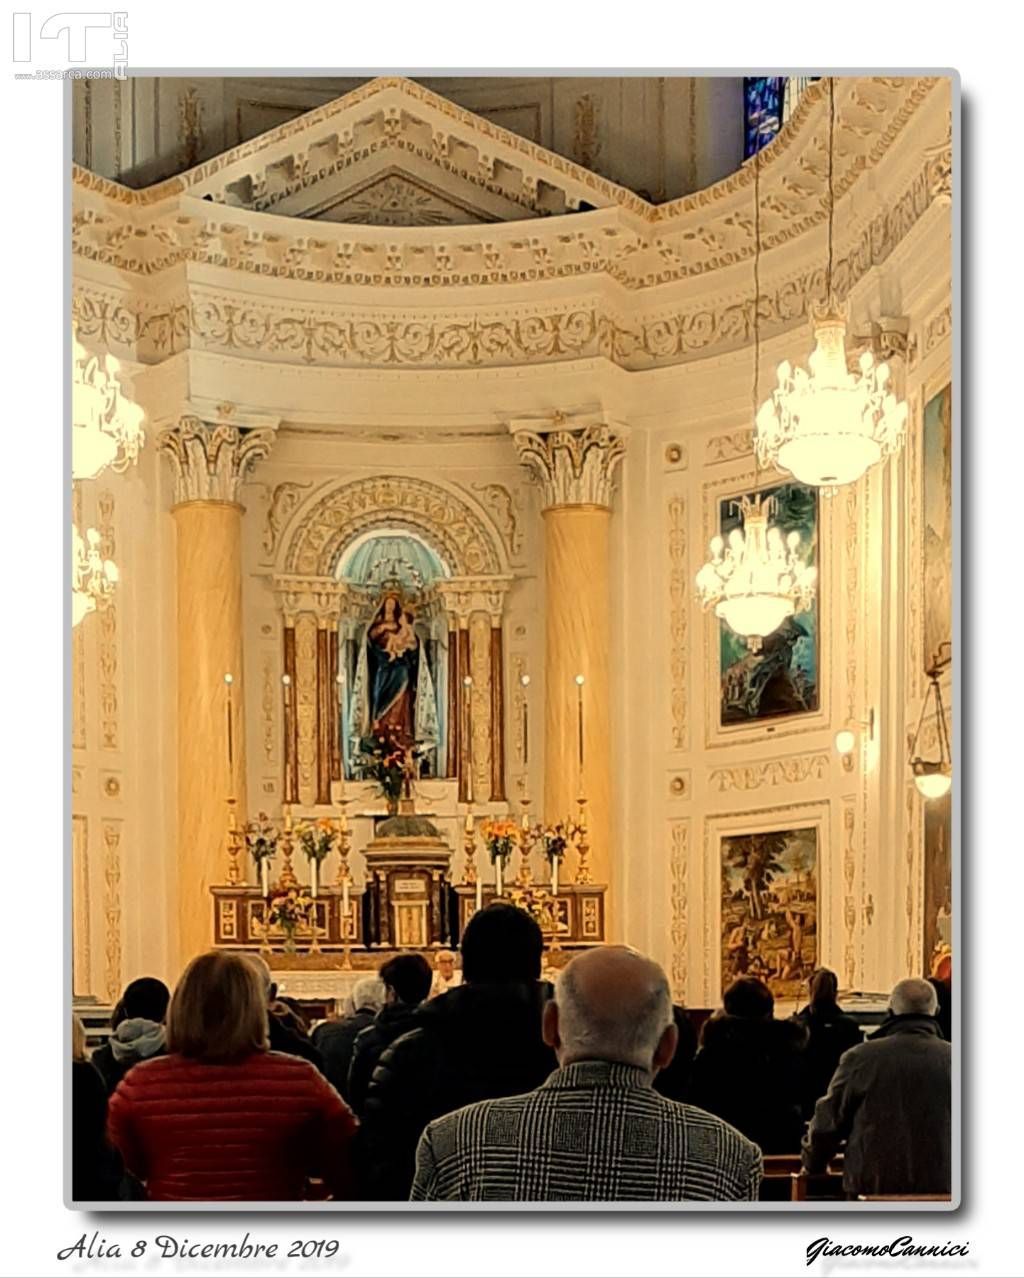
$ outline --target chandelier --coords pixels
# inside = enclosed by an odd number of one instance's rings
[[[746,641],[751,652],[760,651],[764,637],[774,632],[789,616],[810,606],[814,595],[817,571],[802,557],[799,532],[793,530],[784,538],[780,527],[768,525],[777,512],[775,498],[758,492],[758,455],[755,450],[755,479],[753,496],[744,495],[730,507],[739,512],[743,526],[730,530],[727,540],[718,534],[710,541],[711,556],[696,575],[698,596],[705,610],[714,607],[715,615]],[[759,179],[760,152],[753,156],[755,207],[754,304],[753,316],[754,352],[753,408],[756,413],[758,402],[760,216]]]
[[[909,408],[893,394],[888,364],[877,364],[869,351],[860,356],[857,373],[849,370],[845,345],[847,312],[833,292],[834,160],[834,77],[829,77],[828,210],[828,257],[825,301],[810,306],[815,347],[808,361],[809,372],[785,361],[777,367],[777,388],[755,414],[755,446],[760,463],[789,471],[804,484],[828,490],[856,481],[869,467],[903,447]]]
[[[72,625],[77,626],[86,615],[106,605],[110,600],[118,580],[118,571],[113,561],[103,558],[100,550],[101,536],[95,528],[87,529],[84,539],[73,523],[72,572],[73,605],[72,610]]]
[[[943,657],[942,650],[949,644],[943,644],[926,673],[929,680],[929,686],[925,696],[916,730],[910,744],[910,764],[918,791],[927,799],[943,798],[949,791],[952,783],[952,764],[948,725],[946,719],[940,684],[941,673],[951,664],[951,654]],[[928,760],[922,759],[918,753],[918,743],[929,704],[933,696],[936,704],[935,711],[938,745],[938,759]]]
[[[142,408],[124,395],[119,380],[120,363],[108,353],[102,359],[88,351],[73,335],[73,392],[72,403],[73,425],[72,470],[73,479],[94,479],[109,465],[120,471],[137,459],[144,440]]]
[[[711,558],[698,573],[697,586],[704,608],[714,606],[716,616],[725,621],[736,634],[746,637],[752,652],[760,651],[762,639],[776,630],[787,617],[810,606],[815,593],[816,569],[806,564],[801,554],[799,533],[793,530],[784,538],[778,526],[769,526],[769,519],[775,516],[775,498],[755,493],[752,498],[745,495],[731,505],[742,514],[743,529],[733,528],[726,540],[717,534],[710,543]]]

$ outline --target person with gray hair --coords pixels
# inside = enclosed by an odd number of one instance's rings
[[[350,1009],[342,1017],[326,1021],[317,1026],[313,1033],[313,1043],[323,1056],[326,1076],[345,1100],[349,1101],[348,1081],[355,1040],[362,1031],[370,1026],[386,1000],[386,990],[378,974],[369,974],[355,981],[348,1000]]]
[[[846,1141],[843,1182],[847,1196],[948,1195],[951,1190],[951,1046],[942,1036],[935,1014],[938,998],[928,981],[912,978],[899,981],[893,988],[889,1000],[890,1017],[868,1041],[853,1047],[842,1055],[826,1095],[819,1099],[803,1143],[803,1167],[810,1174],[823,1172],[842,1141]]]
[[[309,1062],[322,1074],[326,1074],[324,1058],[292,1015],[286,1005],[277,1003],[278,988],[269,965],[261,955],[248,953],[243,956],[256,970],[265,993],[267,1004],[269,1050],[296,1056]]]
[[[667,978],[657,963],[622,945],[590,949],[572,959],[557,979],[554,999],[543,1008],[543,1039],[555,1052],[559,1068],[532,1093],[475,1103],[429,1123],[419,1142],[411,1199],[421,1201],[702,1201],[756,1199],[763,1169],[760,1149],[724,1122],[696,1108],[667,1099],[652,1089],[653,1076],[671,1061],[678,1037]]]

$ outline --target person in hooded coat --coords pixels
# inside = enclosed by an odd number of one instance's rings
[[[755,977],[743,977],[734,982],[723,996],[723,1009],[703,1025],[700,1047],[693,1064],[688,1101],[725,1120],[758,1145],[765,1154],[799,1152],[803,1127],[802,1104],[805,1087],[805,1051],[809,1030],[794,1020],[774,1020],[774,999],[767,985]]]
[[[131,982],[125,989],[111,1016],[112,1033],[108,1041],[93,1052],[91,1060],[103,1079],[107,1094],[111,1095],[128,1070],[135,1064],[166,1052],[164,1024],[171,993],[162,980],[146,977]]]

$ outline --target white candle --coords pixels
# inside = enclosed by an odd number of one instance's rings
[[[502,859],[499,855],[495,861],[496,885],[496,896],[501,897],[503,893],[502,872]]]
[[[528,703],[528,690],[530,682],[530,676],[525,674],[521,676],[521,685],[523,689],[522,716],[523,747],[522,760],[524,768],[528,768],[529,758],[529,726]]]
[[[318,888],[318,862],[311,858],[310,861],[310,883],[311,897],[316,900]]]
[[[465,823],[465,833],[471,835],[474,829],[474,824],[472,812],[467,812]]]
[[[350,907],[350,881],[347,875],[342,882],[342,934],[343,940],[348,934],[348,923]]]
[[[558,875],[559,857],[552,857],[551,880],[551,889],[552,895],[558,896]]]
[[[473,742],[472,703],[471,699],[473,680],[471,676],[466,675],[463,680],[465,699],[465,762],[467,775],[466,780],[466,797],[469,804],[473,804]]]
[[[583,686],[585,681],[583,674],[578,674],[575,678],[577,689],[578,751],[578,760],[580,776],[581,792],[582,793],[584,758],[583,698]]]
[[[475,904],[476,911],[480,911],[482,909],[483,901],[483,885],[482,878],[478,875],[476,883]]]
[[[269,897],[269,858],[263,857],[260,861],[261,887],[264,898]]]

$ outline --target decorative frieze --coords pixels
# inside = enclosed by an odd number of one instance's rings
[[[822,751],[761,761],[754,763],[711,769],[708,774],[708,786],[723,794],[732,791],[748,792],[764,788],[775,788],[782,785],[795,785],[810,781],[821,782],[827,779],[831,760],[828,752]]]
[[[622,428],[601,423],[574,428],[562,414],[557,414],[550,429],[538,430],[535,422],[513,421],[511,425],[514,443],[521,463],[528,468],[541,487],[543,509],[576,505],[610,507],[612,503],[616,471],[625,453],[625,440]]]
[[[688,865],[690,822],[686,820],[670,822],[670,844],[671,902],[672,910],[671,933],[672,946],[670,975],[673,998],[676,1003],[684,1003],[686,999],[687,962],[688,884]]]
[[[160,450],[170,460],[176,484],[177,502],[204,501],[238,502],[241,487],[256,463],[268,456],[274,439],[275,429],[269,426],[249,427],[221,423],[209,424],[194,416],[185,415],[175,427],[161,433],[158,443]]]
[[[669,612],[671,691],[670,697],[671,749],[681,751],[688,748],[688,696],[687,689],[688,655],[687,641],[690,594],[687,571],[687,506],[685,496],[676,494],[668,501]]]

